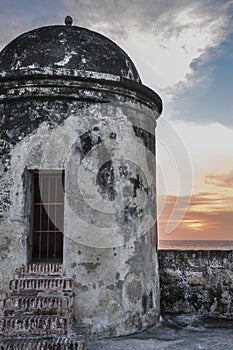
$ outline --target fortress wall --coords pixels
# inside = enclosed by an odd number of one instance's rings
[[[159,250],[159,257],[160,276],[161,296],[161,313],[180,313],[202,315],[207,316],[233,319],[233,251],[208,251],[204,250],[200,251],[190,250],[192,251],[174,250]]]

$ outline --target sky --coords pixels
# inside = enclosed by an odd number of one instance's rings
[[[157,178],[159,238],[163,240],[233,240],[233,68],[233,0],[196,0],[192,2],[183,0],[63,0],[0,0],[0,48],[4,47],[7,43],[20,34],[37,27],[53,24],[63,24],[66,15],[72,15],[75,25],[82,26],[97,31],[113,40],[125,50],[134,62],[140,74],[143,83],[157,92],[163,100],[164,110],[158,121],[157,130]]]

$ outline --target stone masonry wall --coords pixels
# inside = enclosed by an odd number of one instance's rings
[[[167,250],[160,250],[159,255],[161,294],[161,313],[181,313],[201,315],[207,316],[233,319],[233,251],[189,251]]]
[[[155,207],[155,151],[154,132],[159,109],[142,90],[136,91],[128,88],[128,84],[116,85],[111,82],[99,81],[96,85],[90,78],[82,81],[71,79],[38,79],[2,81],[0,89],[0,127],[2,131],[0,149],[0,259],[1,263],[0,280],[0,316],[3,311],[3,302],[8,292],[9,281],[14,279],[14,271],[19,267],[32,262],[33,235],[32,230],[33,175],[38,172],[64,171],[65,182],[64,201],[63,266],[67,274],[74,282],[74,322],[92,326],[92,332],[107,336],[116,336],[133,333],[155,324],[159,318],[159,278],[157,258],[157,245]]]

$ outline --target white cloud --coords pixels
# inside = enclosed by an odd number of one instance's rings
[[[161,32],[155,36],[150,32],[141,33],[136,31],[129,33],[129,38],[119,41],[133,59],[141,74],[144,83],[155,89],[163,94],[165,98],[165,102],[168,102],[177,91],[188,88],[197,83],[200,78],[196,79],[195,73],[191,65],[194,60],[205,60],[207,51],[211,48],[218,46],[222,41],[226,35],[226,26],[228,19],[227,14],[213,16],[212,13],[202,17],[190,7],[178,13],[173,23],[174,27],[169,26],[161,28]]]
[[[78,20],[80,24],[100,32],[114,40],[123,47],[133,60],[141,75],[142,81],[162,95],[165,103],[169,102],[176,93],[191,87],[199,82],[191,65],[196,60],[206,60],[208,56],[206,54],[210,48],[217,47],[227,35],[230,17],[228,9],[233,5],[233,0],[218,1],[212,0],[189,2],[182,0],[175,1],[151,0],[144,2],[137,0],[132,0],[128,3],[124,0],[99,0],[94,2],[90,0],[63,0],[64,4]]]

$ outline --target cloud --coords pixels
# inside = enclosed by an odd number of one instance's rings
[[[193,121],[201,124],[217,121],[227,126],[232,124],[232,115],[233,107],[230,95],[231,88],[228,87],[228,92],[222,88],[228,79],[231,85],[233,78],[216,79],[215,74],[216,67],[213,61],[219,53],[219,49],[232,32],[232,18],[233,0],[198,0],[194,2],[188,2],[184,0],[171,1],[157,0],[148,0],[143,2],[139,0],[132,0],[128,3],[124,0],[98,0],[94,2],[90,0],[63,0],[64,4],[74,17],[78,24],[100,32],[118,43],[130,56],[134,62],[141,76],[143,83],[159,93],[164,103],[164,110],[163,115],[168,116],[169,119]],[[218,69],[225,66],[218,62]],[[217,95],[221,96],[222,107]],[[213,84],[213,89],[208,93],[209,89]]]
[[[186,213],[185,217],[190,213],[198,212],[213,213],[217,210],[218,211],[225,210],[228,206],[229,201],[232,201],[232,197],[220,194],[216,192],[198,192],[193,194],[190,201],[187,213]],[[185,209],[187,201],[187,196],[167,195],[162,217],[166,216],[166,220],[170,215],[175,204],[179,197],[180,205],[179,210]]]
[[[204,2],[200,0],[193,2],[188,2],[184,0],[175,1],[153,0],[147,0],[142,4],[141,0],[131,0],[130,3],[123,0],[99,0],[94,2],[90,0],[63,0],[64,4],[77,20],[78,24],[87,26],[104,34],[117,41],[130,55],[138,68],[145,83],[162,94],[167,102],[178,92],[199,82],[200,77],[196,78],[192,63],[196,60],[207,60],[206,52],[211,48],[218,46],[227,35],[229,30],[228,26],[230,18],[228,11],[232,4],[232,0],[220,1],[208,0]]]
[[[202,59],[193,61],[192,68],[195,73],[192,77],[192,84],[196,80],[191,90],[190,89],[182,90],[183,88],[177,90],[179,97],[170,107],[174,119],[182,119],[188,121],[194,121],[198,124],[209,123],[216,121],[228,127],[233,127],[233,120],[232,116],[233,112],[232,86],[233,74],[232,66],[233,48],[233,32],[217,47],[211,49],[202,55]]]
[[[229,201],[232,201],[232,197],[228,197],[217,193],[200,192],[200,193],[193,194],[189,208],[185,216],[173,232],[167,233],[166,227],[170,219],[173,208],[177,200],[177,196],[172,195],[166,196],[166,203],[163,211],[158,221],[159,233],[159,237],[161,240],[166,239],[174,240],[181,239],[202,240],[200,239],[225,240],[233,240],[233,210],[228,207]]]
[[[225,187],[230,189],[233,190],[233,170],[229,172],[224,174],[213,174],[205,176],[205,183],[211,185],[213,185],[221,187]]]

